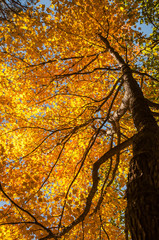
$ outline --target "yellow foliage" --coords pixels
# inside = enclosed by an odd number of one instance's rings
[[[61,233],[74,222],[74,226],[65,235],[66,239],[84,239],[98,239],[101,233],[101,239],[107,239],[104,228],[111,239],[124,239],[124,222],[123,217],[126,204],[124,196],[131,150],[130,148],[120,153],[120,162],[115,174],[114,180],[110,184],[116,164],[116,155],[101,165],[98,174],[99,184],[96,192],[90,203],[90,208],[83,221],[76,225],[75,219],[78,219],[85,210],[88,197],[92,189],[93,181],[92,177],[93,165],[101,156],[111,148],[111,136],[106,133],[112,126],[108,119],[112,114],[118,110],[124,91],[122,87],[119,89],[121,70],[106,48],[97,34],[101,33],[109,38],[111,44],[124,58],[129,60],[132,68],[136,66],[140,48],[131,40],[131,36],[139,34],[133,27],[138,20],[138,15],[134,13],[139,10],[137,4],[130,0],[133,18],[127,21],[128,17],[127,12],[128,6],[123,7],[119,0],[111,1],[87,0],[69,1],[65,0],[59,1],[52,0],[52,5],[45,10],[45,5],[41,4],[33,11],[31,7],[25,12],[21,12],[8,22],[3,22],[0,27],[2,41],[0,51],[0,101],[1,121],[0,130],[1,138],[0,142],[2,177],[2,184],[3,190],[6,194],[2,194],[2,200],[7,202],[7,206],[2,208],[4,213],[1,217],[1,223],[6,225],[1,226],[0,238],[4,240],[13,239],[39,239],[49,234],[49,229],[55,234],[61,234],[61,239],[65,239]],[[120,121],[122,142],[133,135],[135,131],[130,113],[128,111]],[[98,211],[95,210],[103,193],[103,201]],[[113,146],[118,145],[116,132],[113,137]],[[146,82],[142,91],[147,87]]]

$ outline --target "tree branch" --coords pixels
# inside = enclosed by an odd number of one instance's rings
[[[99,180],[98,171],[101,165],[106,162],[109,158],[118,153],[123,149],[131,145],[133,140],[136,135],[134,135],[134,136],[130,138],[122,143],[113,148],[107,152],[101,157],[93,164],[92,178],[93,184],[88,196],[87,199],[86,203],[85,208],[82,214],[76,219],[68,226],[64,228],[62,232],[57,236],[60,237],[67,233],[75,226],[79,223],[83,221],[87,215],[91,207],[92,200],[97,190]]]
[[[105,44],[107,49],[115,60],[117,61],[122,70],[124,83],[125,95],[126,100],[127,98],[129,108],[133,118],[134,124],[138,131],[139,131],[146,128],[154,129],[155,130],[155,132],[158,127],[156,122],[150,110],[141,90],[138,84],[132,75],[132,71],[129,66],[125,63],[124,59],[120,56],[118,52],[116,52],[114,48],[110,46],[110,45],[107,39],[100,34],[98,34],[100,38]]]
[[[26,210],[20,206],[13,200],[12,200],[4,190],[1,183],[0,184],[0,190],[9,201],[15,206],[22,211],[26,213],[33,219],[34,219],[34,222],[33,223],[39,226],[46,231],[53,237],[54,237],[54,235],[51,230],[45,227],[45,226],[38,222],[34,215],[33,215],[27,210]],[[30,221],[29,223],[31,223]]]
[[[159,109],[159,104],[157,103],[155,103],[147,99],[146,100],[147,102],[150,107],[155,107],[153,108]]]

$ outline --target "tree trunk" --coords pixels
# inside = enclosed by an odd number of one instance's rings
[[[127,217],[130,233],[131,231],[132,240],[155,240],[159,239],[159,131],[150,129],[146,129],[139,134],[134,141],[133,146],[133,157],[130,163],[130,167],[128,179],[127,190]]]
[[[138,134],[135,138],[133,142],[133,158],[131,159],[127,187],[127,223],[131,234],[132,240],[159,240],[159,128],[149,108],[141,90],[136,81],[132,76],[132,72],[130,68],[125,62],[121,56],[110,45],[107,39],[99,34],[100,38],[105,44],[108,50],[112,56],[118,63],[122,70],[123,74],[124,85],[126,102],[128,101],[129,109],[131,113],[133,118],[134,124],[138,131]]]

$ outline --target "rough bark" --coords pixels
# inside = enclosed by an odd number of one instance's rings
[[[131,69],[124,61],[122,57],[110,45],[107,39],[100,35],[99,35],[101,39],[105,44],[108,50],[112,56],[118,63],[122,70],[124,83],[125,93],[129,102],[129,109],[132,115],[135,127],[139,133],[133,140],[133,158],[131,159],[127,187],[127,223],[131,234],[132,240],[155,240],[159,239],[159,128],[151,112],[140,88],[135,79],[133,78]]]
[[[132,240],[155,240],[159,239],[159,134],[157,130],[147,129],[141,132],[135,139],[133,143],[133,158],[131,159],[128,179],[127,190],[127,215],[128,223],[132,238]]]

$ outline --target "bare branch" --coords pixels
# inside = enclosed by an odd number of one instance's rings
[[[159,80],[155,78],[147,73],[140,72],[136,70],[133,70],[132,68],[132,73],[136,73],[142,76],[146,76],[157,82],[159,82]]]
[[[27,213],[33,220],[34,218],[34,224],[38,225],[39,226],[53,236],[54,236],[51,230],[45,227],[45,226],[38,222],[34,215],[33,215],[27,210],[18,205],[14,200],[12,200],[4,190],[1,183],[0,184],[0,190],[4,195],[12,204],[23,212]]]
[[[146,100],[147,102],[150,107],[155,107],[153,108],[159,109],[159,104],[151,101],[147,99]]]

